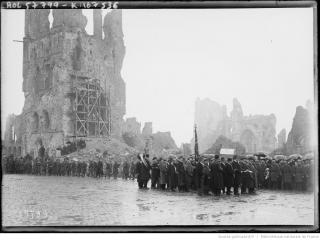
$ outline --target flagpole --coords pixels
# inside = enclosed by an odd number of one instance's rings
[[[197,131],[197,127],[195,123],[194,127],[195,143],[194,149],[195,157],[196,162],[199,158],[199,148],[198,144]]]

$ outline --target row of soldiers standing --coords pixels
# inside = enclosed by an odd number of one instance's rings
[[[233,158],[224,159],[216,155],[213,157],[207,157],[203,156],[197,161],[192,157],[187,158],[183,157],[170,157],[167,159],[154,157],[151,162],[148,156],[139,155],[136,169],[139,188],[147,188],[148,181],[151,179],[151,188],[166,189],[173,191],[196,191],[200,194],[209,194],[209,192],[215,195],[219,195],[222,193],[231,194],[231,189],[235,195],[247,193],[254,193],[257,189],[262,188],[277,190],[312,190],[312,171],[313,167],[310,160],[295,159],[288,161],[282,160],[278,161],[270,159],[242,158],[241,159]]]
[[[197,162],[191,157],[187,158],[181,157],[177,158],[173,157],[169,157],[168,159],[154,157],[151,164],[147,156],[141,156],[140,154],[136,169],[139,188],[147,188],[148,181],[151,179],[151,188],[165,189],[173,191],[197,191],[200,195],[205,194],[206,196],[210,192],[215,195],[219,195],[224,193],[231,195],[231,188],[237,196],[240,193],[238,188],[241,188],[241,193],[254,193],[257,186],[255,179],[255,170],[253,165],[248,161],[239,161],[231,159],[225,160],[217,155],[213,158],[203,158]]]
[[[96,177],[94,178],[106,177],[115,179],[122,176],[125,179],[135,179],[135,162],[132,160],[130,164],[127,158],[120,163],[118,161],[110,159],[106,160],[99,157],[88,161],[76,161],[67,157],[59,158],[55,158],[44,155],[42,159],[41,157],[34,158],[28,154],[24,157],[19,157],[17,158],[12,155],[7,156],[3,158],[3,169],[5,173],[14,174],[30,174],[44,176],[59,176]]]
[[[100,177],[134,179],[137,177],[139,188],[147,188],[149,180],[151,179],[151,188],[166,189],[173,191],[197,191],[201,194],[207,194],[210,192],[217,195],[223,193],[230,194],[232,189],[234,194],[245,193],[254,193],[256,189],[261,188],[276,190],[311,190],[313,185],[312,175],[313,165],[311,160],[302,159],[282,160],[278,161],[270,159],[227,159],[221,158],[217,155],[214,157],[200,157],[198,162],[192,157],[185,158],[185,157],[154,158],[150,161],[148,155],[143,156],[139,155],[137,159],[124,159],[121,163],[115,159],[107,159],[98,158],[88,161],[75,161],[68,158],[56,159],[46,156],[33,159],[30,155],[19,158],[15,158],[11,155],[4,158],[3,170],[7,173],[27,174],[57,176]]]

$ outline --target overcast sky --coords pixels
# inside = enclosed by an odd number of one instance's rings
[[[232,110],[232,97],[238,98],[245,114],[275,114],[277,119],[277,133],[283,128],[290,132],[296,106],[305,104],[308,99],[313,100],[313,9],[245,9],[153,10],[123,10],[123,28],[126,51],[122,72],[126,85],[127,103],[127,113],[125,117],[136,117],[141,122],[152,121],[154,131],[170,131],[178,146],[183,142],[189,142],[192,138],[194,118],[194,104],[197,97],[203,98],[207,97],[221,104],[226,104],[228,113]],[[13,40],[22,40],[24,33],[24,10],[5,10],[1,9],[1,107],[2,126],[9,113],[21,114],[24,100],[22,89],[22,43],[13,42]],[[92,20],[90,19],[87,26],[88,33],[92,33]],[[85,14],[91,17],[91,10],[86,10]]]

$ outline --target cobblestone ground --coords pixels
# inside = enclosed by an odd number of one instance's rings
[[[102,179],[70,177],[55,177],[19,175],[4,175],[2,181],[2,220],[4,226],[36,226],[93,225],[203,225],[235,225],[314,225],[314,195],[310,193],[301,193],[260,190],[256,195],[228,196],[215,197],[211,196],[201,197],[194,193],[183,193],[154,190],[139,190],[135,181],[118,179]]]

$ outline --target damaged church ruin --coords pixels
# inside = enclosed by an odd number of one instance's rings
[[[227,113],[227,109],[225,105],[222,106],[219,104],[207,98],[201,100],[197,98],[195,105],[195,124],[197,124],[198,130],[198,139],[200,151],[204,152],[211,147],[219,136],[224,136],[233,141],[241,143],[245,148],[247,153],[255,153],[261,151],[269,153],[275,149],[276,145],[276,118],[274,114],[266,115],[256,115],[244,116],[241,105],[237,99],[233,99],[233,108],[229,117]]]
[[[23,155],[27,153],[36,154],[41,143],[48,149],[54,149],[79,137],[90,138],[120,138],[123,119],[125,112],[125,84],[121,76],[121,71],[125,50],[122,28],[122,10],[114,10],[108,13],[102,20],[102,10],[93,10],[94,34],[90,36],[85,30],[87,19],[80,10],[69,10],[58,9],[52,10],[53,20],[51,27],[49,19],[50,10],[25,10],[25,36],[23,40],[23,89],[25,100],[22,113],[17,116],[11,115],[7,121],[5,137],[5,142],[10,152]]]

